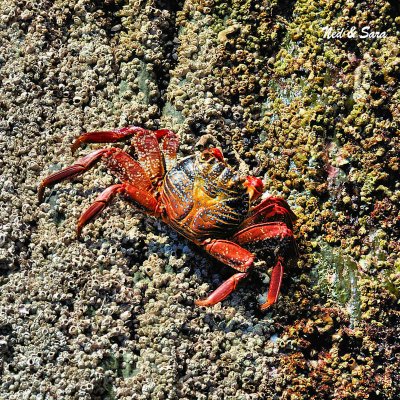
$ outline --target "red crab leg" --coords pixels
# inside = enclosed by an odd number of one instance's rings
[[[297,221],[297,216],[292,212],[288,204],[283,198],[270,196],[265,199],[259,203],[256,207],[253,208],[252,213],[257,213],[262,212],[263,209],[269,204],[275,204],[287,210],[293,222]]]
[[[50,175],[41,182],[38,193],[39,201],[42,201],[45,188],[56,183],[80,174],[93,167],[95,163],[101,159],[105,159],[110,169],[121,181],[132,184],[141,191],[148,192],[152,187],[151,181],[139,163],[134,160],[125,152],[116,148],[108,148],[106,149],[99,149],[80,159],[74,164]]]
[[[248,276],[248,273],[236,273],[224,282],[205,299],[201,300],[195,300],[195,304],[199,306],[210,306],[214,305],[223,300],[231,293],[236,290],[237,286],[240,281]]]
[[[271,273],[270,284],[269,288],[266,302],[260,306],[260,310],[265,310],[271,306],[277,301],[279,294],[284,270],[283,265],[283,261],[282,257],[278,257],[278,260],[274,266]]]
[[[151,181],[149,177],[141,165],[128,154],[128,153],[119,149],[106,158],[106,162],[108,167],[118,179],[122,182],[131,184],[140,189],[144,191],[149,191],[152,189],[152,185]]]
[[[132,143],[138,155],[138,159],[148,172],[151,180],[156,183],[160,182],[166,172],[174,166],[179,145],[179,139],[175,133],[167,129],[161,129],[154,131],[146,131],[138,133],[133,139]],[[160,138],[162,139],[161,152],[159,142]]]
[[[56,183],[75,176],[86,171],[94,165],[103,155],[112,150],[113,149],[99,149],[78,160],[76,163],[52,174],[45,178],[41,183],[39,187],[38,193],[38,197],[40,202],[43,200],[43,196],[45,188]]]
[[[73,154],[82,143],[112,143],[137,135],[155,136],[157,140],[156,144],[154,140],[148,139],[149,143],[144,143],[144,148],[142,148],[143,139],[138,143],[134,143],[136,148],[139,144],[138,152],[139,151],[146,167],[150,166],[154,179],[158,178],[163,164],[159,150],[158,140],[163,139],[162,149],[165,158],[165,162],[168,170],[174,165],[179,145],[179,140],[177,135],[173,132],[167,129],[161,129],[153,132],[140,127],[132,126],[112,130],[89,132],[83,134],[76,139],[72,146]]]
[[[124,184],[117,184],[109,187],[104,190],[96,199],[80,216],[77,226],[77,237],[79,238],[83,227],[101,213],[106,206],[111,200],[114,196],[116,194],[124,191]]]
[[[179,139],[177,135],[173,132],[167,129],[161,129],[154,131],[154,133],[158,139],[163,138],[162,147],[162,151],[163,153],[167,171],[171,169],[174,166],[179,145]]]
[[[212,240],[212,241],[204,245],[204,249],[211,255],[220,261],[242,272],[235,274],[223,283],[205,299],[196,301],[195,304],[201,306],[211,306],[223,300],[237,288],[238,283],[248,275],[248,270],[252,267],[254,258],[253,254],[235,243],[227,240]]]
[[[78,221],[77,230],[77,237],[79,238],[83,227],[100,214],[116,194],[125,194],[145,209],[146,212],[153,215],[157,213],[158,207],[158,203],[154,196],[147,192],[128,184],[115,184],[105,189],[96,199],[81,215]]]
[[[235,243],[244,244],[249,244],[273,238],[293,238],[293,233],[287,226],[284,222],[267,222],[254,225],[243,229],[236,233],[232,238]]]
[[[165,169],[168,171],[175,164],[176,156],[179,146],[179,139],[175,133],[167,129],[162,129],[154,131],[143,131],[134,136],[132,143],[138,155],[138,159],[145,168],[153,182],[158,183],[164,177]],[[161,153],[159,142],[162,138],[162,151]]]
[[[282,222],[270,222],[268,223],[258,224],[244,229],[235,234],[232,239],[239,244],[251,244],[260,241],[276,238],[288,238],[292,239],[294,248],[296,252],[296,246],[294,240],[292,231]],[[266,309],[276,302],[278,297],[282,280],[284,270],[283,265],[283,259],[280,255],[272,270],[267,300],[261,307],[262,311]]]
[[[82,143],[113,143],[118,141],[132,136],[138,133],[141,133],[147,131],[143,128],[134,126],[130,126],[112,130],[106,131],[102,131],[88,132],[81,135],[77,138],[71,147],[73,154]]]
[[[158,142],[157,135],[150,131],[144,130],[133,137],[132,143],[137,153],[139,161],[147,172],[152,182],[159,182],[164,175],[164,163],[162,154]]]
[[[293,227],[293,223],[295,222],[297,218],[295,214],[291,211],[286,201],[281,198],[277,197],[268,197],[255,207],[251,210],[251,214],[246,220],[241,223],[240,229],[262,222],[266,222],[272,218],[280,218],[291,228]]]

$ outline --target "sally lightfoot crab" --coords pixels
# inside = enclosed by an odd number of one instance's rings
[[[106,163],[109,169],[121,182],[106,188],[79,218],[76,232],[80,235],[83,227],[101,213],[114,195],[125,195],[147,214],[159,218],[189,240],[201,247],[219,261],[235,269],[236,273],[223,283],[205,299],[195,301],[198,306],[211,306],[221,301],[237,288],[238,283],[247,277],[254,264],[254,254],[242,246],[250,248],[262,246],[272,253],[275,261],[272,271],[267,299],[260,309],[265,309],[275,303],[278,297],[282,279],[285,260],[290,253],[294,255],[296,247],[292,231],[292,225],[296,218],[285,201],[277,197],[268,197],[252,206],[263,193],[263,184],[261,179],[251,176],[244,178],[227,165],[222,153],[218,148],[208,147],[176,162],[176,158],[179,142],[177,135],[168,129],[150,131],[139,127],[131,126],[115,130],[84,133],[78,137],[72,146],[74,152],[82,143],[112,143],[131,137],[137,160],[125,151],[115,147],[102,148],[94,151],[79,160],[74,164],[50,175],[41,182],[38,193],[41,202],[45,188],[56,183],[83,173],[92,167],[100,160]]]

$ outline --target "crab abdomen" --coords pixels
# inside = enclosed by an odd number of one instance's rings
[[[241,181],[237,174],[224,164],[217,161],[211,160],[206,163],[199,163],[194,155],[184,159],[165,176],[162,197],[162,202],[165,207],[167,216],[166,222],[187,238],[195,242],[199,242],[209,237],[227,237],[230,232],[234,231],[247,215],[249,207],[249,200],[248,195],[242,186]]]

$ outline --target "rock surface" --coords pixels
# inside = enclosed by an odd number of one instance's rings
[[[292,0],[248,1],[190,0],[174,2],[155,0],[75,0],[37,1],[1,0],[0,11],[0,399],[397,399],[400,393],[399,368],[400,221],[399,217],[400,9],[396,1]],[[97,220],[84,229],[82,242],[75,239],[76,218],[95,196],[114,180],[101,164],[77,179],[48,190],[44,204],[37,203],[37,186],[46,175],[74,162],[69,145],[81,132],[130,124],[152,128],[167,127],[181,135],[181,156],[190,154],[192,146],[203,134],[214,134],[229,161],[245,172],[262,177],[270,194],[285,196],[299,218],[295,230],[301,257],[287,271],[278,305],[264,314],[257,307],[267,288],[268,271],[258,271],[222,304],[204,310],[193,304],[232,273],[159,222],[147,217],[119,198]],[[357,37],[324,38],[323,26],[347,32],[355,26]],[[363,27],[370,32],[384,32],[385,37],[359,38]],[[87,155],[89,146],[78,151]]]

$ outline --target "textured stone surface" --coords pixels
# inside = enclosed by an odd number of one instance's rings
[[[399,77],[399,7],[395,1],[229,1],[206,0],[177,2],[119,0],[99,1],[80,0],[32,1],[2,0],[0,6],[0,399],[394,399],[399,395],[399,196]],[[69,145],[83,131],[128,125],[173,128],[181,137],[181,156],[186,155],[202,134],[214,134],[229,160],[243,171],[262,177],[270,193],[286,197],[299,218],[295,230],[300,250],[299,260],[288,268],[278,304],[266,314],[258,311],[258,303],[267,290],[268,271],[258,271],[223,303],[205,310],[192,305],[232,273],[156,220],[144,216],[122,200],[117,198],[101,217],[84,229],[82,242],[75,239],[76,218],[97,194],[114,180],[101,165],[80,177],[47,191],[45,204],[37,203],[37,187],[41,179],[53,171],[74,162]],[[366,27],[387,34],[383,39],[325,39],[321,27],[330,26],[335,30]],[[78,150],[80,155],[87,154],[89,147]]]

